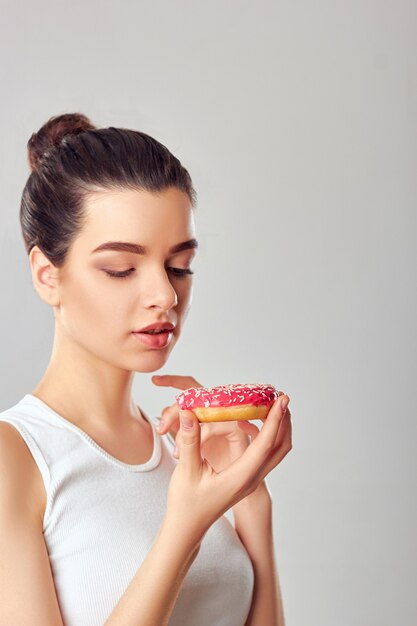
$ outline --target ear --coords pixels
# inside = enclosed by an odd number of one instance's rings
[[[58,286],[59,268],[53,265],[38,246],[34,246],[29,253],[29,260],[31,269],[33,285],[38,294],[45,303],[51,306],[59,306],[59,293]]]

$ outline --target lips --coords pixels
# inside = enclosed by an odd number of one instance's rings
[[[145,327],[141,329],[135,330],[132,332],[137,333],[141,333],[146,332],[150,330],[169,331],[171,331],[175,328],[174,324],[173,324],[169,322],[157,322],[159,323],[154,323]]]
[[[169,345],[173,339],[173,331],[165,331],[154,334],[145,331],[143,332],[134,332],[132,333],[136,341],[139,341],[141,344],[153,349],[163,349],[169,346]]]

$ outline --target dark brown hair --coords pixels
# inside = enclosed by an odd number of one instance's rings
[[[96,128],[86,116],[80,113],[67,113],[50,118],[28,141],[28,160],[32,171],[23,190],[20,208],[20,224],[27,254],[36,244],[56,267],[63,266],[70,244],[83,226],[85,216],[84,201],[94,191],[125,189],[143,190],[157,193],[173,186],[189,195],[192,207],[196,207],[196,194],[189,174],[179,161],[164,145],[145,133],[139,131],[116,127]]]

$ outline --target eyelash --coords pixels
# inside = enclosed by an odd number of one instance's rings
[[[128,278],[135,269],[131,269],[121,272],[116,272],[109,270],[103,270],[107,275],[113,278]],[[167,268],[173,271],[174,276],[178,278],[185,278],[186,275],[191,275],[195,273],[189,269],[171,268]]]

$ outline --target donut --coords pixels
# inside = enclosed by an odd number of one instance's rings
[[[264,419],[273,403],[280,394],[272,384],[254,384],[233,384],[221,385],[209,388],[205,387],[190,387],[175,397],[180,410],[191,410],[200,422]]]

